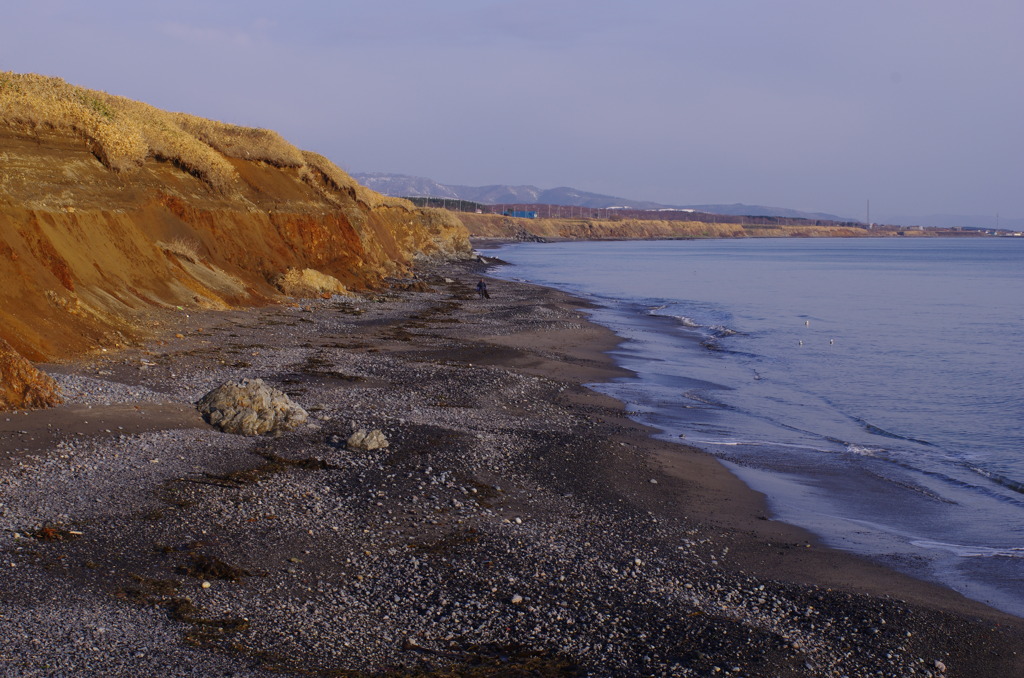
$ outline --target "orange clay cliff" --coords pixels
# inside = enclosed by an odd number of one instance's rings
[[[417,256],[460,257],[471,253],[467,233],[459,219],[443,210],[421,209],[404,200],[385,197],[361,186],[323,156],[299,150],[270,130],[239,127],[158,109],[139,102],[69,85],[58,78],[0,72],[0,341],[0,409],[43,406],[60,400],[49,381],[26,361],[62,360],[122,346],[153,331],[152,311],[197,308],[227,308],[268,303],[287,295],[308,296],[373,288],[387,276],[402,274]]]

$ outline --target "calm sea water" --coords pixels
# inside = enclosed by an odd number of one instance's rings
[[[496,253],[511,264],[495,274],[557,287],[599,303],[592,319],[613,328],[625,340],[613,356],[637,375],[598,387],[625,402],[637,419],[719,456],[749,485],[766,493],[775,516],[814,531],[831,545],[864,554],[916,576],[937,581],[1008,612],[1024,615],[1024,238],[905,239],[900,238],[596,242],[512,245]]]

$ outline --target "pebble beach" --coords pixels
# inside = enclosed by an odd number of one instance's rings
[[[1024,675],[1024,621],[819,544],[808,533],[771,519],[762,500],[709,456],[683,445],[660,441],[626,416],[620,403],[585,386],[623,374],[604,352],[617,344],[613,333],[586,320],[579,301],[549,288],[490,280],[490,299],[479,299],[474,287],[489,263],[480,261],[420,264],[416,274],[375,293],[243,310],[153,313],[154,338],[145,344],[72,363],[40,366],[60,383],[67,402],[56,409],[0,415],[0,676],[507,676],[968,677]],[[270,437],[222,433],[205,422],[194,405],[213,388],[242,378],[257,378],[284,392],[310,415],[299,428]],[[387,446],[364,450],[347,442],[356,431],[379,431]]]

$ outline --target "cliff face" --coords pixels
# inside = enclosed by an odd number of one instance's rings
[[[299,290],[309,294],[365,289],[407,269],[417,256],[461,256],[470,252],[466,230],[455,217],[441,210],[424,210],[365,189],[320,155],[297,150],[272,132],[235,127],[156,110],[139,103],[73,87],[55,79],[0,73],[0,337],[23,356],[33,361],[67,358],[146,334],[144,314],[149,309],[184,307],[222,308],[265,303],[297,290],[289,281],[302,280]]]

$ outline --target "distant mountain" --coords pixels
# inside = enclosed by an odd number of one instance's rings
[[[819,220],[845,221],[846,219],[832,214],[804,212],[796,210],[738,203],[727,205],[714,204],[692,205],[669,205],[587,192],[568,187],[544,189],[529,185],[516,186],[496,185],[477,187],[457,185],[446,185],[427,178],[387,173],[352,173],[353,178],[370,188],[386,195],[402,197],[432,197],[458,199],[487,204],[544,204],[587,207],[592,208],[625,208],[639,210],[677,209],[736,216],[765,216]]]
[[[550,189],[543,189],[533,186],[512,186],[497,185],[483,187],[451,186],[465,199],[486,204],[502,204],[506,203],[563,205],[580,206],[592,208],[625,207],[635,209],[659,209],[665,206],[649,201],[641,201],[587,192],[568,187],[561,187]]]
[[[738,216],[762,216],[819,220],[846,221],[852,221],[834,214],[801,211],[792,209],[736,203],[732,204],[715,204],[693,205],[686,206],[687,209],[714,214]]]
[[[647,201],[638,201],[587,192],[567,187],[544,189],[529,185],[514,186],[506,185],[472,186],[440,184],[432,179],[399,174],[379,173],[352,173],[353,178],[369,188],[384,194],[399,197],[430,197],[458,199],[487,204],[538,204],[569,205],[599,208],[612,207],[627,207],[635,209],[658,209],[666,206]]]
[[[354,173],[350,175],[362,185],[385,195],[397,197],[436,197],[441,198],[464,199],[455,191],[454,187],[446,186],[427,178],[397,174],[381,173]]]

